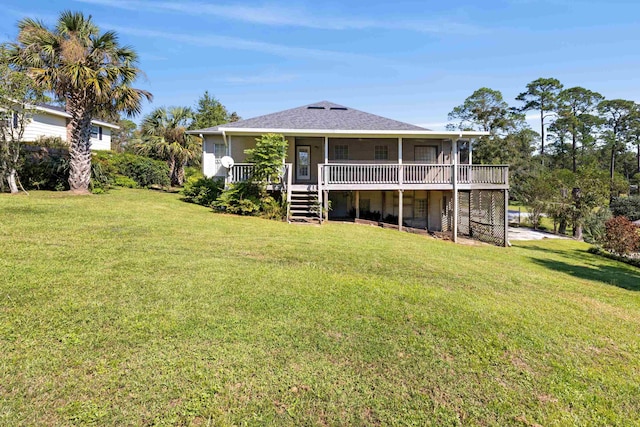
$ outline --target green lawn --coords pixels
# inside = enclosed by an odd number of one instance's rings
[[[386,229],[348,224],[305,226],[214,214],[209,209],[181,202],[178,195],[142,190],[114,190],[105,195],[82,197],[36,191],[29,196],[0,195],[0,425],[366,425],[640,425],[640,270],[586,253],[585,244],[555,240],[520,243],[511,248],[459,245]]]

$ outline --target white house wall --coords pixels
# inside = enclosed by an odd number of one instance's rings
[[[67,140],[66,118],[44,113],[36,113],[31,119],[29,123],[25,126],[25,130],[23,140],[29,142],[34,142],[41,137],[58,137],[65,141]]]
[[[91,137],[91,150],[111,150],[111,129],[103,126],[102,127],[102,139],[95,138]]]

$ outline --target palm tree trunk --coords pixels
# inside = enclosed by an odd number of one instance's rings
[[[171,185],[175,187],[176,186],[183,186],[185,174],[184,169],[184,164],[178,161],[174,161],[173,166],[171,170]]]
[[[76,193],[85,194],[89,193],[89,188],[91,176],[91,144],[90,140],[91,126],[91,117],[84,108],[75,108],[68,101],[68,111],[72,116],[70,120],[70,172],[69,179],[70,191]]]

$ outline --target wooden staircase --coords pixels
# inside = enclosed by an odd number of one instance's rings
[[[305,189],[303,190],[298,190],[291,188],[291,200],[289,208],[289,222],[321,222],[321,208],[318,199],[318,195],[317,191]]]

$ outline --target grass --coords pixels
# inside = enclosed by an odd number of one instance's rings
[[[213,214],[206,208],[181,202],[178,195],[139,190],[117,190],[101,196],[75,197],[60,193],[35,192],[29,196],[0,195],[0,425],[469,425],[640,425],[640,270],[586,253],[586,245],[571,241],[522,242],[511,248],[459,245],[391,230],[348,224],[297,226],[257,219]]]

